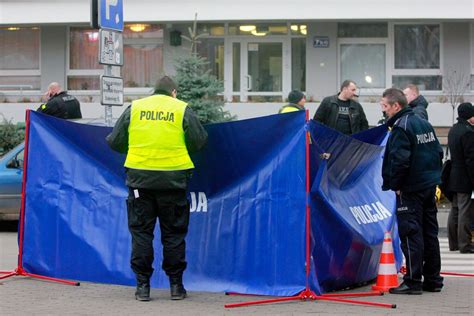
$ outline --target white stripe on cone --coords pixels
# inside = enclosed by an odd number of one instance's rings
[[[380,264],[379,267],[378,274],[381,275],[397,275],[395,264],[391,263],[392,264]]]
[[[384,239],[381,253],[390,254],[394,253],[393,252],[392,240],[391,239],[390,234],[387,234],[386,232]]]

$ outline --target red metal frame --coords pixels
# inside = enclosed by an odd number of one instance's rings
[[[304,301],[313,300],[311,301],[321,300],[352,304],[390,308],[396,308],[396,304],[391,304],[342,299],[337,297],[355,297],[383,295],[383,292],[378,291],[374,291],[363,293],[351,293],[327,294],[317,295],[309,288],[309,280],[311,265],[310,233],[311,229],[310,208],[309,202],[310,194],[310,142],[310,135],[308,130],[305,134],[306,138],[306,220],[306,257],[305,262],[306,282],[306,286],[304,290],[295,296],[246,302],[227,304],[223,306],[226,308],[231,308],[265,304],[293,301]],[[233,292],[228,292],[227,295],[233,295],[254,296],[251,294],[240,294]],[[306,122],[309,122],[309,110],[306,110]]]
[[[31,111],[27,109],[26,116],[25,140],[24,155],[23,174],[22,185],[22,189],[21,208],[20,212],[19,239],[19,244],[18,265],[16,269],[12,271],[0,271],[0,273],[5,275],[0,276],[0,280],[15,276],[22,276],[35,278],[69,285],[79,286],[81,284],[79,282],[69,281],[59,279],[35,274],[30,273],[24,270],[22,263],[23,251],[24,230],[25,218],[25,196],[27,176],[27,171],[29,140],[30,112]]]
[[[469,277],[474,277],[474,274],[464,273],[448,272],[442,272],[439,274],[444,275],[456,276]]]
[[[474,277],[474,274],[468,273],[449,272],[447,272],[441,271],[440,274],[443,275],[455,276],[464,277]],[[406,274],[406,267],[404,266],[403,265],[400,269],[400,273],[405,274]]]

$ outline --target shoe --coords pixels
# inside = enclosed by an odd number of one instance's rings
[[[145,283],[140,283],[142,284],[138,284],[136,289],[135,296],[136,300],[141,301],[150,301],[150,285]]]
[[[170,278],[170,288],[171,300],[181,300],[187,297],[187,293],[182,283],[182,276],[173,276],[171,277]]]
[[[187,297],[187,293],[183,285],[181,284],[173,284],[170,286],[171,300],[181,300]]]
[[[401,284],[401,285],[395,288],[393,288],[389,289],[389,293],[394,294],[401,294],[416,295],[420,295],[424,292],[420,289],[414,288],[408,286],[404,283]]]
[[[474,253],[474,249],[469,249],[467,250],[461,250],[460,253],[463,254],[470,254]]]
[[[435,285],[423,284],[423,291],[428,292],[441,292],[443,285]]]

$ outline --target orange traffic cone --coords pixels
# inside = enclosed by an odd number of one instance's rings
[[[398,277],[396,268],[391,235],[389,232],[385,232],[381,255],[380,258],[380,262],[376,284],[372,286],[372,289],[385,292],[391,288],[398,287]]]

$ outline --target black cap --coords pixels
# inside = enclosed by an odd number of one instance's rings
[[[301,91],[297,90],[294,90],[289,93],[288,98],[289,103],[296,104],[303,98],[305,97],[303,93]]]
[[[467,102],[459,105],[458,110],[458,117],[462,118],[466,120],[471,119],[469,118],[474,117],[474,107],[471,103]]]

